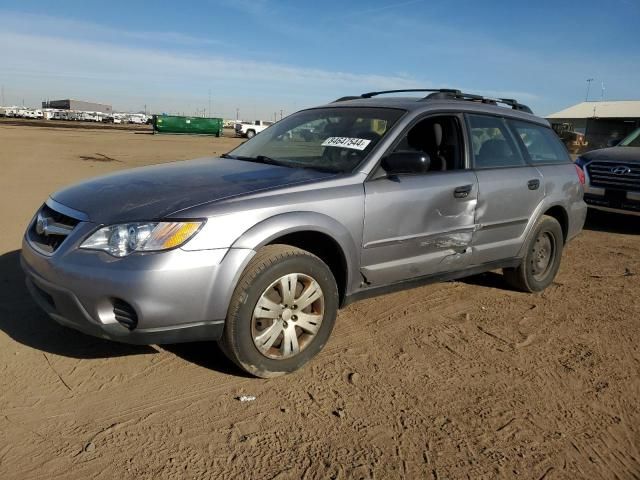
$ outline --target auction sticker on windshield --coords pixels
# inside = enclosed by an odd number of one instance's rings
[[[363,151],[372,141],[368,139],[353,138],[347,137],[328,137],[320,146],[331,147],[336,147],[353,149]]]

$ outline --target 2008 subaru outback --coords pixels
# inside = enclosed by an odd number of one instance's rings
[[[42,308],[59,323],[103,338],[132,343],[167,343],[210,339],[219,341],[231,360],[254,375],[268,377],[296,370],[321,350],[332,331],[338,308],[358,299],[430,281],[451,279],[502,267],[507,282],[519,289],[535,293],[549,285],[558,271],[563,246],[582,229],[586,212],[581,181],[584,177],[546,121],[532,115],[527,107],[513,100],[484,98],[454,90],[411,90],[428,92],[426,98],[389,96],[374,92],[292,114],[224,156],[128,170],[86,181],[53,194],[35,216],[24,235],[22,262],[30,292]]]

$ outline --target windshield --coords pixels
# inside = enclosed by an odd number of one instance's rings
[[[640,128],[638,128],[629,135],[619,143],[619,146],[621,146],[640,147]]]
[[[369,154],[405,111],[399,109],[334,107],[308,110],[299,112],[288,117],[273,125],[224,156],[231,158],[275,164],[290,167],[311,168],[341,173],[353,171]]]

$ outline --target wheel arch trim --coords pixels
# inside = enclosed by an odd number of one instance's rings
[[[567,231],[569,231],[569,226],[570,218],[566,206],[561,202],[547,202],[543,201],[538,206],[531,217],[527,225],[523,234],[523,242],[521,243],[521,247],[518,253],[518,257],[524,257],[527,246],[535,230],[535,226],[542,216],[546,215],[548,211],[554,208],[561,208],[567,221]],[[565,227],[560,224],[564,234]],[[565,244],[569,240],[567,239],[563,239]]]
[[[359,267],[359,255],[356,243],[346,227],[333,218],[316,212],[301,211],[280,214],[268,218],[256,224],[243,233],[230,248],[250,249],[255,251],[279,238],[293,233],[316,232],[332,238],[342,252],[346,269],[345,294],[350,294],[354,287],[352,284]]]

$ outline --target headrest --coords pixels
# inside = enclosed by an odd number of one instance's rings
[[[434,123],[433,126],[433,131],[435,143],[437,147],[440,147],[442,143],[442,126],[438,123]]]
[[[512,152],[508,144],[505,140],[497,139],[492,139],[483,143],[483,144],[478,154],[483,157],[506,158],[511,156]]]

